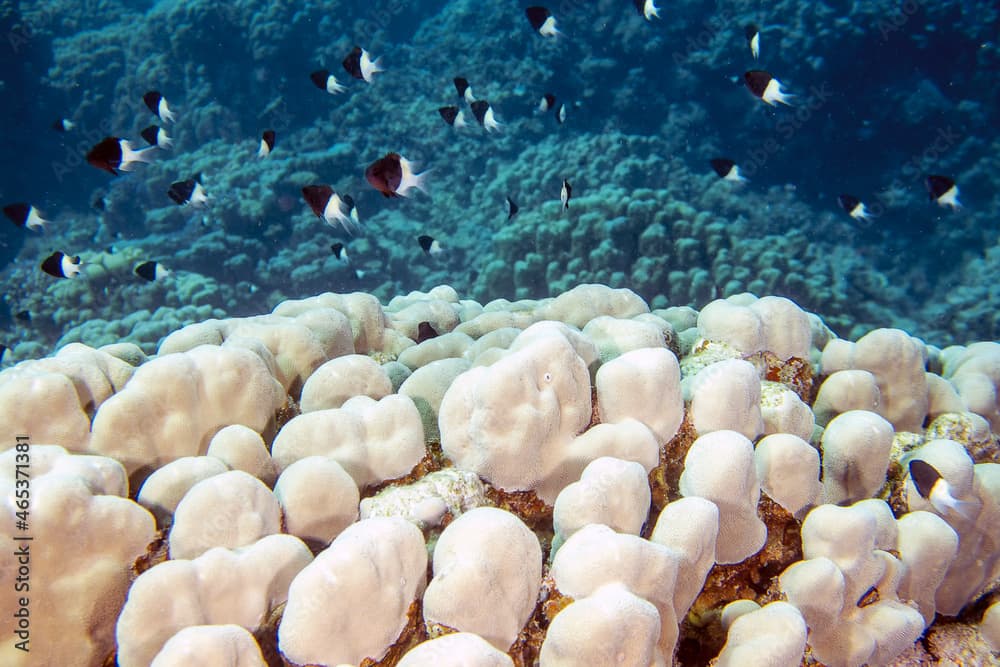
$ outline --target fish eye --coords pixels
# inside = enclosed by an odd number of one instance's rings
[[[543,378],[546,383],[550,383],[552,381],[552,377],[551,373],[547,372],[543,375]]]

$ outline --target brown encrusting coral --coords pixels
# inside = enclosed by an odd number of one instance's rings
[[[492,506],[508,511],[516,515],[536,532],[551,539],[552,519],[552,507],[547,505],[532,491],[508,491],[496,488],[487,484],[486,489],[486,496]]]
[[[407,624],[395,643],[388,649],[388,653],[381,660],[374,660],[370,658],[364,660],[359,667],[394,667],[410,649],[428,638],[430,634],[425,626],[423,619],[421,602],[418,598],[411,604],[407,612]],[[437,634],[445,634],[442,630]]]
[[[783,384],[796,393],[801,400],[810,406],[813,402],[818,385],[815,381],[815,371],[808,360],[795,357],[785,360],[781,360],[773,354],[765,351],[746,358],[763,370],[763,379]]]
[[[452,466],[449,460],[443,455],[439,441],[428,441],[426,445],[426,454],[409,473],[401,477],[370,485],[361,490],[361,498],[367,498],[373,496],[386,488],[410,484],[424,477],[428,474]]]
[[[686,411],[685,416],[675,436],[668,442],[662,445],[660,449],[659,464],[649,474],[649,479],[652,497],[650,516],[655,518],[666,504],[681,497],[678,488],[678,481],[683,470],[685,456],[693,443],[697,438],[697,434],[687,417]],[[651,531],[656,520],[651,520],[647,524],[643,534],[646,538]]]
[[[543,578],[538,601],[531,617],[519,634],[517,639],[508,652],[513,660],[516,667],[531,667],[538,664],[538,657],[549,625],[558,613],[574,600],[570,597],[564,596],[557,590],[550,576],[546,573]]]
[[[777,577],[788,565],[802,559],[800,523],[763,493],[758,503],[758,513],[768,527],[767,541],[761,550],[741,563],[730,565],[715,565],[709,573],[702,590],[681,626],[681,634],[678,645],[679,665],[699,665],[716,655],[725,641],[725,633],[719,624],[722,607],[735,600],[752,600],[763,606],[769,602],[783,598],[775,586]]]

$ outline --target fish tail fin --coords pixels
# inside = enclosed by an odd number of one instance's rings
[[[958,514],[970,522],[975,520],[981,509],[978,503],[971,501],[963,501],[943,494],[939,495],[935,494],[930,500],[935,509],[943,515],[947,515],[951,513]]]
[[[119,169],[123,171],[131,171],[133,165],[138,162],[152,163],[152,152],[156,150],[157,146],[149,146],[138,150],[134,149],[131,143],[126,141],[122,146],[122,159]]]
[[[484,119],[484,127],[487,132],[500,131],[503,125],[495,116],[491,108],[487,113]]]
[[[370,83],[374,74],[385,71],[381,66],[382,57],[377,58],[366,62],[362,61],[362,76],[365,81]]]
[[[969,501],[962,501],[956,500],[953,507],[954,511],[969,521],[975,521],[981,510],[980,504]]]
[[[346,206],[342,200],[338,204],[338,212],[336,218],[342,228],[351,236],[360,235],[361,231],[361,226],[359,221],[351,217],[349,211],[345,211]]]
[[[413,163],[401,158],[402,176],[400,184],[396,192],[400,195],[404,196],[410,189],[415,188],[429,194],[426,185],[426,180],[427,176],[432,170],[428,169],[420,173],[416,173],[413,168]]]
[[[26,228],[32,231],[42,232],[46,232],[50,223],[50,221],[42,217],[41,213],[32,207],[25,223]]]
[[[348,216],[345,216],[340,222],[341,226],[350,236],[360,235],[361,231],[361,225]],[[346,263],[350,263],[349,258]]]

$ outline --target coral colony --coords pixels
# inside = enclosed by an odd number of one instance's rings
[[[537,5],[493,2],[216,2],[96,3],[60,0],[58,17],[45,2],[10,7],[12,63],[2,83],[10,160],[0,181],[0,365],[0,583],[0,665],[7,667],[375,667],[681,667],[987,665],[1000,663],[1000,253],[996,227],[994,66],[996,3],[857,3],[841,18],[822,3],[780,2],[758,16],[729,1],[714,10],[648,0]]]
[[[271,314],[194,323],[167,335],[152,358],[129,342],[94,348],[72,343],[48,359],[24,362],[0,374],[0,429],[11,444],[28,432],[32,443],[0,454],[6,495],[21,487],[14,457],[30,458],[30,508],[22,531],[9,504],[4,538],[30,537],[30,655],[16,648],[17,619],[4,619],[3,664],[99,665],[112,654],[120,665],[242,664],[339,665],[665,664],[799,665],[804,655],[824,665],[903,664],[929,658],[918,638],[929,635],[939,656],[985,660],[1000,641],[999,604],[988,605],[1000,560],[1000,466],[997,462],[999,343],[937,349],[896,329],[878,329],[853,342],[837,338],[821,319],[781,297],[734,296],[703,307],[652,309],[630,290],[586,284],[550,299],[480,304],[446,286],[394,298],[387,306],[360,292],[284,301]]]

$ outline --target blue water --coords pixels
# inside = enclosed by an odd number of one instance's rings
[[[855,337],[877,326],[897,326],[940,346],[1000,335],[998,220],[1000,21],[995,2],[892,2],[662,3],[662,18],[645,21],[628,1],[564,1],[550,5],[563,36],[548,39],[531,30],[521,2],[94,2],[68,1],[0,4],[0,150],[0,204],[30,202],[52,223],[43,235],[0,221],[0,340],[13,349],[7,361],[48,352],[74,339],[97,346],[125,337],[151,351],[165,332],[198,318],[266,312],[281,300],[327,291],[368,290],[381,298],[446,282],[476,300],[549,296],[577,282],[599,281],[633,289],[655,305],[702,305],[711,299],[744,290],[785,295],[823,316],[839,335]],[[166,126],[176,145],[127,175],[114,177],[87,164],[83,155],[106,135],[142,142],[138,132],[157,121],[141,100],[145,91],[161,90],[178,118]],[[387,200],[364,180],[365,166],[395,151],[428,170],[428,192]],[[364,233],[353,238],[316,218],[299,193],[309,183],[324,183],[355,198]],[[770,107],[752,96],[742,81],[747,69],[767,69],[794,97],[792,106]],[[110,267],[66,282],[41,273],[38,264],[54,250],[81,255],[84,265]],[[491,133],[478,126],[451,82],[457,76],[467,77],[477,98],[489,100],[502,127]],[[203,210],[178,207],[165,194],[171,183],[198,173],[211,200]],[[369,83],[351,79],[340,64],[355,44],[369,50],[386,68]],[[926,175],[945,174],[957,182],[963,209],[950,210],[927,200]],[[722,156],[734,159],[750,182],[741,185],[718,180],[708,160]],[[859,196],[874,215],[859,225],[837,206],[838,194]],[[322,67],[334,73],[347,91],[333,96],[313,86],[308,74]],[[174,274],[151,285],[130,270],[145,260],[158,260]],[[436,111],[447,104],[461,107],[470,126],[456,131]],[[566,123],[536,109],[545,92],[566,105]],[[754,60],[743,36],[747,22],[761,26],[760,60]],[[277,132],[276,150],[265,160],[255,158],[262,130]],[[427,257],[414,239],[422,233],[437,237],[445,252]],[[352,265],[334,259],[328,246],[339,240],[348,246]],[[563,179],[574,186],[568,211],[558,203]],[[508,195],[521,207],[517,218],[505,219]],[[66,133],[51,129],[63,117],[76,125]]]

